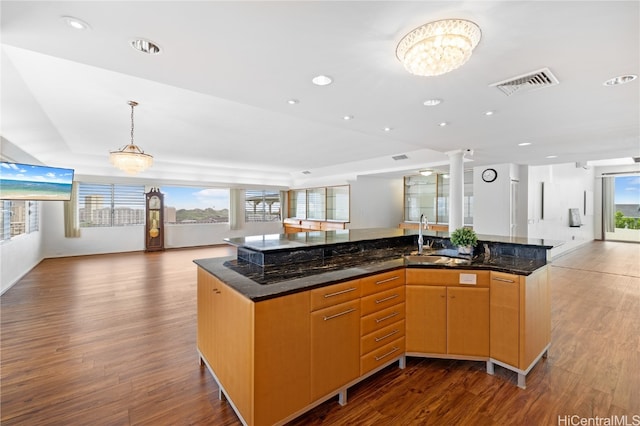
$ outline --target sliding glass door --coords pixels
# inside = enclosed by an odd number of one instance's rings
[[[605,240],[625,241],[640,242],[640,175],[624,175],[622,176],[603,176],[602,180],[603,184],[603,234]]]

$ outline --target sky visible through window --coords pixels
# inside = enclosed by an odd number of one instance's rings
[[[186,187],[178,187],[172,186],[170,187],[161,187],[160,190],[164,195],[164,205],[168,207],[174,207],[177,209],[201,209],[212,208],[216,210],[229,209],[229,190],[222,188],[208,188]]]
[[[617,176],[615,179],[615,204],[640,204],[640,176]]]

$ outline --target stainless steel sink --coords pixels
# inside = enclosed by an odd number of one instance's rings
[[[466,259],[461,259],[438,255],[426,255],[413,254],[409,255],[405,255],[404,258],[408,261],[412,263],[432,264],[449,265],[457,265],[470,264],[470,261]]]

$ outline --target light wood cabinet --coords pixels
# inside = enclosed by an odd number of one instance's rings
[[[360,299],[360,280],[353,280],[321,288],[310,291],[311,311],[311,346],[310,355],[311,399],[316,400],[337,391],[358,377],[359,373]]]
[[[446,330],[447,314],[447,288],[443,286],[425,286],[407,285],[406,290],[406,348],[408,352],[443,354],[447,353],[447,334]]]
[[[402,356],[400,366],[404,366],[405,338],[405,277],[404,270],[395,270],[363,278],[361,282],[361,309],[362,313],[361,324],[360,353],[360,375],[365,375],[388,364]]]
[[[208,366],[224,394],[232,401],[236,411],[247,425],[271,425],[306,407],[310,402],[310,384],[309,371],[310,345],[309,292],[303,292],[254,303],[199,267],[198,272],[198,321],[197,342],[201,357]]]
[[[522,276],[491,271],[490,315],[490,349],[491,362],[488,366],[489,373],[493,372],[493,363],[506,367],[518,373],[518,387],[526,388],[526,375],[539,359],[547,353],[550,343],[551,332],[550,313],[550,292],[548,276],[548,266],[539,269],[529,276]]]
[[[489,271],[447,270],[406,269],[407,295],[406,344],[408,354],[426,354],[454,356],[483,359],[489,357]]]
[[[359,371],[360,303],[358,299],[319,310],[311,313],[311,399],[315,400],[339,390],[358,377]]]
[[[484,357],[489,357],[489,288],[469,288],[447,287],[447,354]]]
[[[197,292],[197,348],[204,358],[208,361],[212,368],[214,368],[214,361],[218,359],[215,353],[216,347],[214,344],[216,337],[213,332],[215,307],[213,307],[214,299],[214,290],[215,282],[214,277],[198,267]]]

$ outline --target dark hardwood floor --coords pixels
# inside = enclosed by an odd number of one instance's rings
[[[51,259],[44,260],[1,297],[1,356],[0,419],[3,425],[239,425],[239,421],[227,402],[217,400],[217,387],[207,370],[199,366],[195,346],[196,324],[196,269],[192,259],[232,255],[236,252],[228,246],[149,253],[133,253]],[[516,374],[496,366],[496,376],[486,375],[484,363],[409,358],[405,371],[392,366],[350,389],[348,404],[343,408],[333,398],[293,421],[290,425],[559,425],[559,416],[605,417],[626,415],[628,423],[640,418],[640,244],[595,242],[552,262],[552,345],[548,358],[541,361],[529,374],[526,391],[516,387]]]

